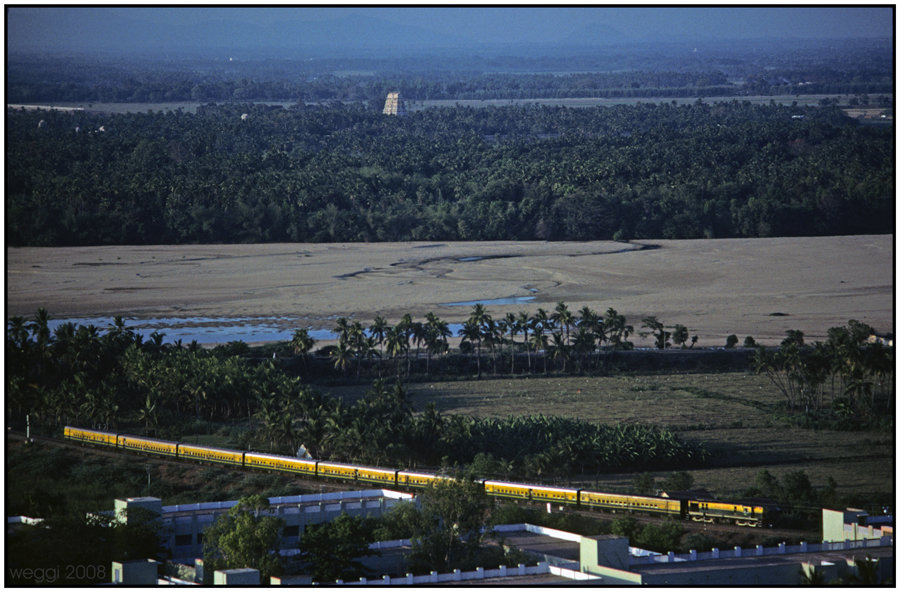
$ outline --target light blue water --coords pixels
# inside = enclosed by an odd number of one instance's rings
[[[532,301],[536,298],[533,296],[521,296],[519,297],[512,297],[467,301],[444,303],[441,306],[475,306],[476,304],[489,305],[501,305],[527,303]]]
[[[226,343],[232,341],[254,342],[273,341],[288,341],[292,338],[294,330],[304,326],[299,323],[290,323],[293,319],[289,317],[203,317],[169,318],[168,317],[144,319],[123,318],[125,326],[147,340],[154,331],[164,334],[163,342],[171,344],[178,340],[185,344],[195,341],[204,344]],[[52,332],[61,324],[71,322],[77,325],[86,325],[93,324],[104,334],[114,323],[113,317],[96,317],[92,318],[75,318],[53,319],[49,321],[48,326]],[[317,341],[336,339],[336,335],[328,330],[308,329],[309,335]]]
[[[312,338],[317,341],[337,340],[337,332],[325,329],[311,329],[292,317],[166,317],[139,319],[122,317],[126,327],[148,340],[153,332],[163,333],[163,343],[172,344],[179,340],[185,345],[195,341],[201,344],[224,344],[232,341],[257,342],[290,341],[295,329],[305,327]],[[106,333],[114,324],[114,317],[73,317],[69,318],[50,319],[48,326],[52,333],[62,324],[70,322],[76,325],[93,325],[98,328],[100,334]],[[534,297],[516,297],[511,298],[443,304],[447,306],[472,306],[479,302],[483,304],[505,304],[531,301]],[[459,323],[449,323],[449,328],[453,335],[458,335],[463,325]]]

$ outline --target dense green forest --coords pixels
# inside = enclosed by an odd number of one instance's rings
[[[388,117],[363,103],[284,107],[233,103],[201,106],[196,112],[152,112],[115,115],[87,112],[7,111],[6,229],[8,245],[158,244],[162,243],[453,240],[564,240],[821,235],[892,232],[895,203],[893,128],[859,125],[831,104],[814,107],[755,105],[740,100],[709,104],[699,101],[681,106],[669,102],[576,109],[550,106],[456,107],[423,109],[404,117]]]

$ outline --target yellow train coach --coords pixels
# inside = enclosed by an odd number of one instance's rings
[[[483,484],[485,493],[491,496],[512,499],[520,499],[540,502],[547,501],[557,503],[574,505],[578,503],[578,490],[573,489],[559,488],[485,480]]]
[[[116,434],[66,426],[64,429],[64,438],[70,440],[98,445],[114,447],[117,445]]]
[[[403,486],[415,488],[426,488],[432,485],[438,477],[434,474],[403,471],[398,471],[396,477],[398,486]]]
[[[265,469],[281,471],[313,476],[316,476],[316,461],[293,458],[260,453],[248,452],[244,454],[244,466]]]
[[[530,493],[530,488],[528,485],[503,482],[491,481],[483,481],[484,490],[486,494],[491,496],[510,499],[529,499]]]
[[[142,437],[123,435],[117,436],[117,445],[120,449],[165,456],[176,458],[177,454],[178,443],[171,442]]]
[[[397,482],[397,471],[395,470],[367,467],[357,467],[357,480],[362,481],[385,485],[395,486]]]
[[[321,477],[349,480],[356,480],[358,467],[344,464],[320,461],[317,466],[317,475]]]
[[[580,495],[580,504],[584,507],[593,507],[611,511],[644,512],[680,517],[682,513],[682,506],[680,501],[675,499],[640,496],[624,495],[587,491],[581,490]]]
[[[244,453],[238,451],[200,446],[188,444],[178,444],[178,457],[180,458],[211,462],[236,466],[243,466],[243,457]]]

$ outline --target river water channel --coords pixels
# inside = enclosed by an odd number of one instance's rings
[[[163,343],[171,344],[179,341],[185,345],[195,341],[201,344],[222,344],[234,341],[241,341],[246,343],[284,341],[290,341],[295,330],[305,326],[299,319],[285,316],[266,317],[197,317],[123,318],[124,325],[147,340],[155,331],[163,335]],[[48,324],[51,332],[64,323],[70,322],[76,325],[95,325],[103,334],[114,324],[114,317],[52,318]],[[470,307],[480,304],[485,306],[527,303],[535,300],[533,296],[501,298],[444,303],[442,306],[455,307],[459,306]],[[318,341],[337,340],[337,334],[331,330],[307,328],[310,337]],[[454,335],[458,334],[463,325],[452,322],[449,326]]]

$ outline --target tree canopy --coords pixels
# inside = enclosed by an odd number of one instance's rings
[[[403,118],[389,117],[359,104],[285,107],[234,103],[202,106],[194,114],[182,111],[121,114],[10,110],[7,115],[7,240],[10,245],[57,245],[455,240],[569,240],[784,236],[893,232],[894,157],[892,128],[857,125],[834,106],[798,107],[730,102],[708,104],[700,100],[692,104],[655,103],[588,108],[517,105],[478,108],[452,107],[426,109]]]
[[[252,568],[260,570],[260,580],[266,582],[272,575],[281,575],[282,567],[278,550],[280,546],[280,533],[284,520],[265,514],[269,507],[268,499],[259,495],[253,495],[242,499],[225,514],[219,516],[213,524],[205,530],[203,539],[205,576],[211,581],[213,571],[221,569]]]

